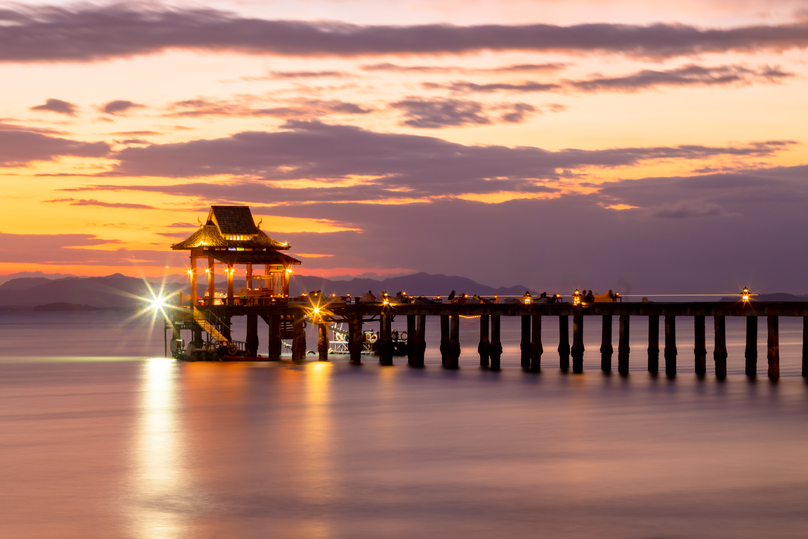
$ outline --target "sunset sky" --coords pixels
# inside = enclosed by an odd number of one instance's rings
[[[580,287],[640,293],[683,292],[733,292],[745,285],[759,291],[808,293],[808,0],[688,0],[650,2],[629,0],[296,0],[122,3],[28,2],[0,3],[0,88],[0,275],[26,271],[83,275],[184,273],[188,254],[171,252],[170,244],[191,235],[211,204],[247,204],[270,237],[292,244],[291,254],[304,261],[297,273],[327,277],[423,271],[465,276],[493,286],[520,284],[554,292]]]

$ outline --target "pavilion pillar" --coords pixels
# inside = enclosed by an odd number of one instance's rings
[[[459,313],[453,313],[450,318],[450,328],[449,351],[449,367],[454,368],[459,368],[459,357],[461,353],[461,347],[459,341]]]
[[[540,372],[541,368],[541,357],[543,353],[543,347],[541,338],[542,322],[542,316],[538,314],[534,314],[532,317],[532,336],[530,354],[530,372]]]
[[[321,320],[318,324],[318,352],[320,361],[328,361],[328,350],[329,346],[328,331],[328,326],[326,322]]]
[[[478,351],[480,359],[480,367],[489,367],[490,361],[489,321],[489,315],[484,314],[480,316],[480,340],[478,346]],[[808,320],[807,316],[805,320]]]
[[[600,348],[601,356],[601,369],[605,372],[610,372],[612,367],[613,346],[612,343],[612,315],[602,315],[602,343]]]
[[[531,322],[531,315],[523,315],[521,318],[521,336],[520,349],[521,367],[527,370],[530,366],[530,352],[531,342],[530,338]]]
[[[625,377],[629,372],[629,360],[630,348],[629,344],[630,330],[630,315],[621,314],[619,318],[618,358],[618,372]]]
[[[349,320],[349,344],[350,362],[353,364],[361,364],[361,353],[364,345],[363,341],[364,337],[362,329],[363,320],[361,315],[353,315]]]
[[[234,273],[235,269],[232,265],[228,265],[225,271],[227,278],[227,296],[226,305],[233,305],[234,301]]]
[[[491,370],[500,370],[500,365],[502,352],[500,315],[491,315],[490,324],[491,322],[491,343],[490,350]]]
[[[560,370],[569,370],[569,365],[570,348],[569,339],[569,317],[566,315],[559,315],[559,342],[558,349],[560,365]]]
[[[746,316],[746,335],[745,358],[745,372],[746,376],[752,378],[756,377],[757,369],[757,363],[758,317],[756,316]]]
[[[677,368],[676,361],[678,352],[676,345],[676,336],[675,315],[665,315],[665,351],[664,349],[666,376],[673,379],[676,375]]]
[[[252,289],[252,276],[253,272],[252,263],[246,263],[246,278],[245,289],[247,292],[248,297],[249,293]]]
[[[694,343],[695,372],[699,377],[703,377],[706,373],[706,359],[707,355],[706,342],[706,338],[705,315],[696,315],[694,318],[694,332],[695,336]]]
[[[714,315],[715,338],[714,357],[716,377],[721,380],[726,379],[727,369],[727,359],[726,334],[725,316]]]
[[[246,346],[247,350],[249,356],[253,357],[257,356],[259,344],[258,331],[258,314],[248,314],[247,317]]]
[[[779,320],[778,316],[768,316],[767,324],[768,328],[768,344],[767,348],[768,370],[768,376],[770,380],[775,381],[779,379],[780,370],[779,359]]]
[[[214,305],[215,299],[215,285],[214,264],[214,260],[212,256],[208,256],[208,266],[207,270],[208,278],[208,288],[206,305]]]
[[[654,374],[658,373],[659,367],[659,315],[648,315],[648,371]]]
[[[583,358],[585,349],[583,339],[583,319],[582,308],[579,306],[573,318],[573,344],[571,350],[573,361],[573,372],[579,374],[583,372]]]
[[[197,258],[194,254],[194,252],[192,249],[190,257],[190,296],[191,300],[190,305],[194,308],[197,304]]]

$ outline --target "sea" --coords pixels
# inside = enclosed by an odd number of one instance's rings
[[[460,369],[440,367],[438,320],[428,320],[426,367],[411,368],[403,357],[384,367],[371,355],[355,366],[339,354],[322,363],[313,354],[304,362],[179,362],[165,356],[163,321],[151,314],[97,311],[76,313],[0,312],[0,537],[9,539],[418,538],[597,538],[634,539],[713,538],[808,538],[808,386],[800,375],[802,319],[780,319],[781,377],[776,384],[766,378],[765,319],[760,322],[758,378],[744,376],[744,321],[727,317],[728,377],[719,382],[712,367],[712,325],[708,317],[708,375],[700,379],[693,372],[693,318],[677,317],[678,375],[673,380],[647,373],[647,320],[632,316],[630,374],[625,377],[600,371],[600,319],[585,317],[584,374],[559,371],[557,323],[550,316],[544,321],[542,371],[530,374],[519,367],[519,319],[503,319],[503,368],[496,372],[480,368],[477,354],[478,320],[462,319]],[[242,339],[247,330],[236,321],[233,338]],[[260,347],[266,354],[266,325],[261,326]],[[316,349],[316,335],[309,333],[308,348]]]

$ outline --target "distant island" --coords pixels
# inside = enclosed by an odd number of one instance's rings
[[[92,311],[102,310],[100,307],[62,302],[53,303],[42,305],[33,306],[32,311],[46,311],[69,312]]]

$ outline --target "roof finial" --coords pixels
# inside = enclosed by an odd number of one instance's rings
[[[201,226],[202,228],[203,224],[200,219],[198,215],[197,218],[200,228]]]
[[[262,216],[259,220],[258,225],[257,223],[256,228],[260,229],[261,224],[262,224],[263,219]]]

